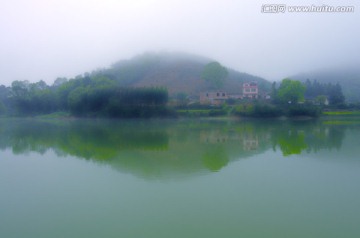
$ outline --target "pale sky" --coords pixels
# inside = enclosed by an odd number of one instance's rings
[[[74,77],[85,72],[109,66],[118,60],[130,58],[147,51],[182,51],[215,59],[224,65],[233,69],[263,77],[269,80],[279,80],[287,76],[320,68],[341,65],[360,65],[360,0],[329,0],[325,1],[307,0],[303,1],[293,0],[274,1],[270,0],[145,0],[0,0],[0,84],[10,85],[13,80],[28,80],[32,82],[43,80],[50,84],[58,77]],[[355,11],[351,13],[291,13],[287,11],[283,13],[262,13],[262,6],[269,3],[307,6],[355,6]]]

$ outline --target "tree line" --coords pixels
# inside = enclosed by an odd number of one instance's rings
[[[309,79],[305,83],[287,78],[282,80],[278,87],[274,81],[270,94],[271,100],[268,102],[256,101],[251,103],[239,105],[236,109],[234,113],[243,116],[265,117],[292,116],[308,116],[315,117],[320,115],[323,108],[344,108],[348,105],[345,104],[345,98],[342,92],[342,87],[338,84],[324,84],[318,83],[315,79],[312,83]]]
[[[166,116],[174,116],[173,112],[166,107],[169,97],[167,89],[158,87],[138,88],[120,87],[118,81],[102,73],[93,73],[77,77],[73,79],[59,78],[51,85],[47,85],[44,81],[33,83],[26,81],[13,81],[10,87],[0,86],[0,115],[30,116],[42,114],[47,114],[60,111],[69,112],[72,116],[85,117],[109,117],[120,118]],[[270,92],[271,101],[260,101],[243,102],[239,105],[235,106],[234,113],[242,116],[273,117],[284,115],[289,116],[316,116],[320,114],[322,109],[326,107],[335,108],[342,108],[346,107],[344,96],[340,84],[323,84],[316,81],[307,80],[305,83],[287,78],[282,81],[279,86],[274,83]]]
[[[52,113],[59,111],[64,111],[69,112],[75,116],[126,117],[144,117],[159,116],[168,113],[166,106],[168,99],[168,91],[164,88],[128,88],[120,87],[115,81],[100,75],[79,76],[74,79],[58,78],[51,86],[42,81],[31,83],[28,81],[13,81],[10,87],[0,86],[0,114],[27,116]]]
[[[304,94],[305,98],[317,101],[318,103],[322,103],[326,96],[329,102],[329,105],[338,106],[343,106],[345,103],[345,98],[342,91],[342,88],[339,83],[335,84],[336,85],[329,83],[320,83],[316,80],[311,81],[307,79],[304,85],[305,85],[306,89]]]

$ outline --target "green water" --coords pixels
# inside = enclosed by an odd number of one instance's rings
[[[74,120],[64,121],[8,120],[2,119],[0,125],[0,237],[8,238],[113,237],[155,238],[228,237],[310,237],[319,238],[360,237],[360,121],[355,119],[351,121],[227,121],[205,120],[115,121]]]

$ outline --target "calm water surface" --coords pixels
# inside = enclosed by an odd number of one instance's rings
[[[90,121],[84,120],[62,121],[14,120],[2,119],[0,125],[0,237],[8,238],[77,237],[123,237],[150,238],[217,237],[313,237],[319,238],[360,237],[360,120],[325,121],[213,121],[209,120],[147,121]]]

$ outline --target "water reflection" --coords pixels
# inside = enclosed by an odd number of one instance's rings
[[[209,121],[173,121],[169,120],[159,121],[116,121],[98,120],[50,121],[46,122],[35,120],[0,120],[0,149],[12,149],[14,154],[21,154],[29,152],[36,152],[42,154],[49,150],[53,150],[59,157],[69,155],[88,160],[109,165],[115,169],[144,177],[163,177],[198,173],[209,171],[219,171],[232,161],[250,157],[272,149],[276,151],[280,150],[284,156],[305,153],[316,153],[320,151],[333,149],[340,150],[348,129],[355,131],[359,129],[358,125],[334,125],[320,121]]]
[[[279,147],[285,157],[294,154],[300,154],[305,151],[309,153],[315,153],[318,151],[326,149],[329,150],[334,148],[339,150],[345,137],[345,132],[347,128],[350,128],[350,126],[345,126],[341,125],[333,126],[327,125],[320,121],[310,121],[305,122],[291,122],[280,127],[278,129],[276,133],[272,133],[273,141],[273,148]]]

